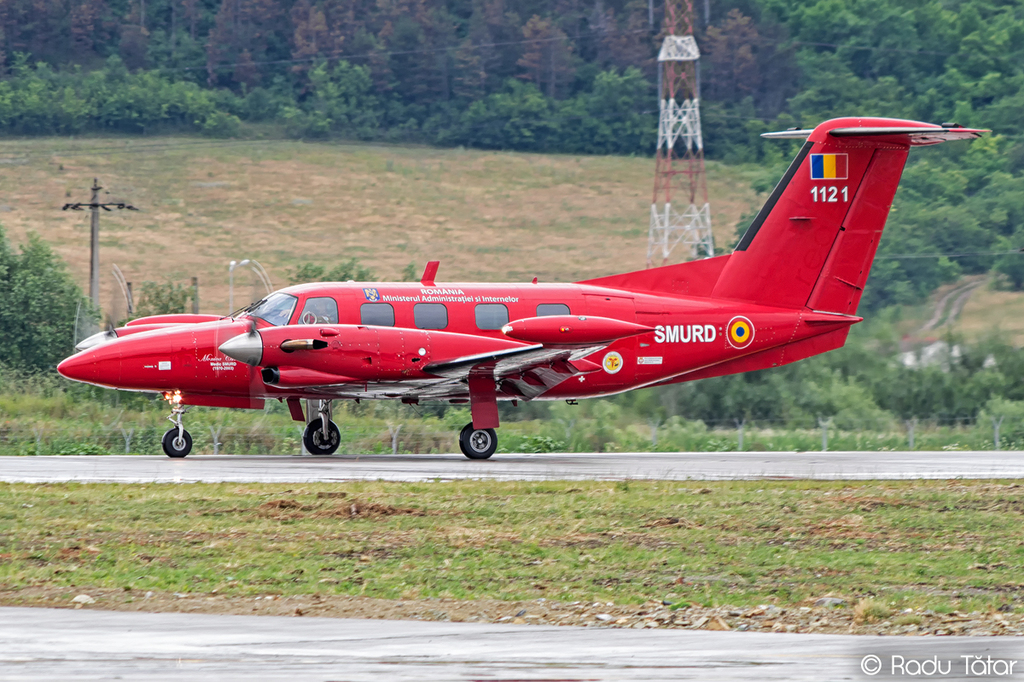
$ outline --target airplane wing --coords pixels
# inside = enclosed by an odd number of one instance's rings
[[[492,379],[496,389],[503,398],[530,400],[536,398],[572,376],[598,370],[599,366],[582,358],[606,347],[597,345],[581,348],[550,348],[538,343],[435,362],[425,367],[425,372],[435,375],[437,379],[413,379],[401,381],[363,382],[356,381],[308,387],[328,397],[370,399],[435,400],[468,400],[470,396],[470,376]]]
[[[541,343],[517,348],[506,349],[494,352],[477,354],[430,364],[425,367],[424,371],[435,375],[450,377],[456,377],[463,376],[469,368],[482,364],[527,362],[545,348]]]
[[[600,345],[579,349],[551,348],[537,344],[520,348],[461,358],[428,365],[425,371],[456,381],[468,395],[468,382],[470,375],[483,375],[493,379],[502,393],[527,400],[535,398],[573,375],[593,371],[598,368],[581,359],[605,346]]]

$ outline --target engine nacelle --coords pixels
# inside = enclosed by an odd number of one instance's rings
[[[297,368],[323,374],[302,378],[297,374],[295,381],[316,380],[316,384],[432,377],[427,365],[486,353],[521,348],[525,345],[519,342],[438,331],[356,325],[291,325],[260,329],[236,336],[220,346],[220,351],[228,356],[251,365],[278,369],[279,374],[270,374],[263,377],[282,382],[275,385],[284,387],[290,373]]]
[[[354,381],[351,377],[340,376],[324,372],[297,367],[268,367],[261,370],[261,378],[265,384],[281,388],[294,388],[335,385]]]
[[[513,321],[503,327],[502,332],[511,338],[531,343],[538,343],[548,346],[579,346],[606,343],[627,337],[655,331],[654,328],[630,322],[609,318],[591,316],[560,315],[528,318]]]

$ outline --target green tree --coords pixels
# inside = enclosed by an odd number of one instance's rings
[[[172,282],[162,283],[148,281],[141,283],[139,303],[136,308],[136,314],[140,317],[167,314],[180,314],[188,312],[188,306],[194,295],[193,289],[188,286]]]
[[[88,311],[88,304],[83,298],[81,290],[68,273],[64,262],[36,234],[30,234],[27,241],[18,252],[14,250],[7,239],[4,229],[0,226],[0,328],[3,332],[3,341],[0,345],[0,364],[27,370],[48,371],[73,351],[75,318],[80,305]]]
[[[291,272],[289,278],[289,284],[293,285],[305,283],[327,281],[337,282],[354,281],[375,281],[376,277],[372,269],[360,264],[357,258],[351,258],[339,263],[329,270],[323,265],[304,263]]]

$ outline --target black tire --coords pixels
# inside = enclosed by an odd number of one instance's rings
[[[165,433],[162,439],[162,446],[163,450],[168,457],[175,458],[184,458],[189,454],[192,448],[193,444],[192,438],[188,431],[183,430],[181,441],[178,440],[178,428],[172,428]]]
[[[340,445],[340,432],[336,424],[332,421],[328,422],[329,439],[325,443],[321,428],[321,420],[318,418],[313,421],[308,423],[303,433],[302,438],[306,451],[313,455],[332,455],[337,451]]]
[[[494,429],[474,429],[472,423],[465,425],[460,434],[459,439],[460,449],[467,458],[478,460],[489,459],[497,449],[497,437]]]

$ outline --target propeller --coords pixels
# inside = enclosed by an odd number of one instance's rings
[[[80,303],[76,311],[74,338],[75,350],[80,351],[117,339],[116,329],[132,318],[133,306],[131,289],[119,267],[115,263],[111,269],[115,285],[112,289],[110,303],[103,314],[103,322],[101,326],[98,317],[98,311],[92,310],[90,306],[84,306]]]
[[[250,260],[248,272],[250,279],[248,289],[249,293],[248,296],[250,305],[260,301],[272,293],[272,285],[262,266],[256,260]]]
[[[113,269],[116,286],[112,289],[110,303],[105,312],[103,328],[115,337],[114,329],[123,325],[129,318],[129,306],[127,288],[120,270],[115,265]]]
[[[80,301],[77,306],[72,340],[76,351],[81,351],[110,339],[105,332],[101,333],[99,321],[95,310],[86,301]]]

